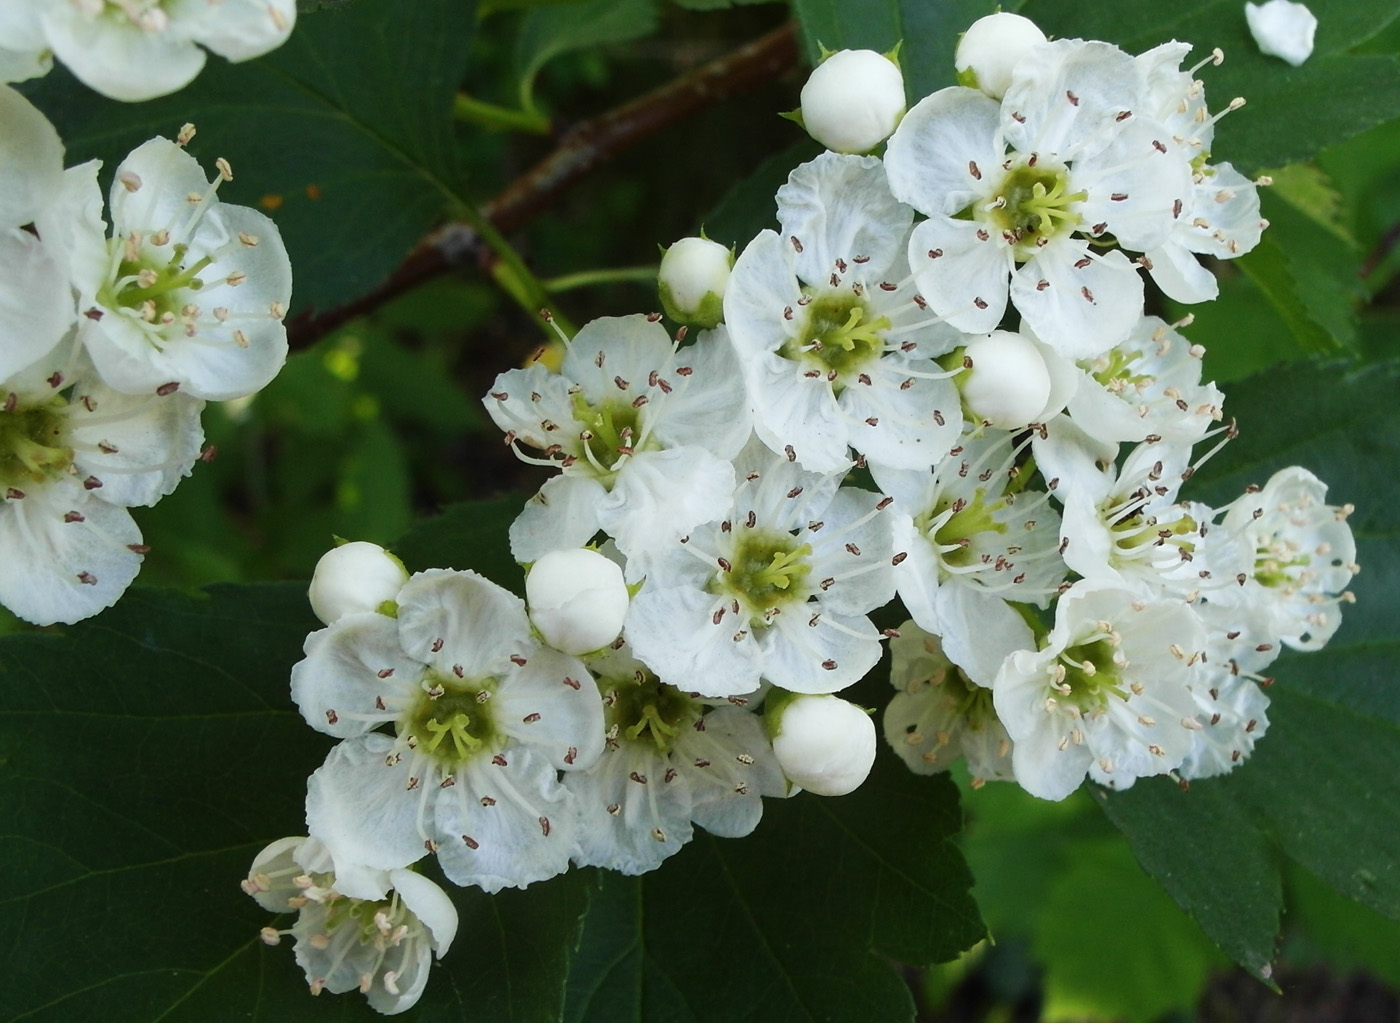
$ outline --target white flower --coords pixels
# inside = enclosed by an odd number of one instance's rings
[[[1245,3],[1245,13],[1250,33],[1263,54],[1279,57],[1294,66],[1300,66],[1312,53],[1318,20],[1304,4],[1285,0],[1270,0],[1263,4]]]
[[[0,82],[22,81],[45,74],[52,68],[52,53],[46,42],[40,25],[38,8],[33,2],[20,1],[0,4]]]
[[[291,267],[275,224],[256,210],[218,202],[216,189],[233,174],[223,160],[212,184],[181,144],[157,137],[138,147],[118,166],[110,197],[112,238],[103,237],[95,162],[69,170],[61,204],[38,222],[45,241],[60,240],[83,314],[80,337],[107,384],[131,394],[179,389],[200,399],[223,400],[249,395],[265,386],[282,367],[287,351],[284,317],[291,295]]]
[[[695,345],[678,349],[659,324],[643,316],[598,319],[583,327],[569,345],[558,375],[538,364],[500,374],[483,404],[512,444],[519,441],[541,450],[563,473],[547,482],[510,529],[511,553],[522,563],[534,561],[552,549],[585,546],[599,529],[605,530],[629,559],[640,550],[671,541],[699,523],[721,515],[733,490],[733,469],[727,460],[739,451],[751,432],[751,418],[732,350],[722,328],[703,334]]]
[[[734,260],[731,249],[702,237],[687,237],[676,242],[665,251],[660,264],[658,280],[659,294],[666,312],[673,320],[707,329],[716,326],[722,318],[722,302]]]
[[[905,110],[905,95],[902,74],[897,64],[890,58],[870,50],[842,50],[828,56],[813,70],[801,92],[800,111],[803,125],[815,140],[835,152],[853,154],[868,152],[891,135]]]
[[[797,695],[782,703],[781,709],[769,718],[774,722],[773,751],[786,777],[801,788],[821,796],[839,796],[854,791],[867,777],[874,761],[876,750],[875,728],[869,714],[855,704],[831,695]]]
[[[1071,359],[1097,355],[1121,339],[1142,314],[1142,284],[1124,251],[1103,251],[1093,243],[1111,236],[1122,250],[1142,252],[1164,243],[1189,200],[1192,185],[1189,158],[1171,144],[1168,128],[1134,110],[1141,93],[1140,75],[1131,57],[1104,43],[1062,40],[1029,49],[1017,64],[1003,103],[967,88],[941,89],[912,108],[890,141],[885,161],[893,194],[930,217],[915,228],[909,244],[910,267],[932,309],[960,330],[982,334],[998,327],[1009,297],[1037,337]]]
[[[890,640],[892,663],[890,680],[896,691],[883,713],[883,731],[886,741],[913,772],[924,775],[947,770],[960,755],[966,759],[974,788],[990,780],[1014,780],[1010,757],[1012,742],[995,714],[991,688],[977,684],[943,653],[938,638],[908,621],[898,628],[899,635]]]
[[[531,621],[547,643],[566,654],[579,655],[595,651],[613,642],[621,631],[630,601],[630,595],[621,569],[616,563],[597,551],[585,548],[550,551],[531,566],[525,582],[527,604]]]
[[[1016,781],[1032,795],[1058,801],[1077,789],[1087,772],[1096,782],[1125,789],[1138,778],[1176,770],[1193,748],[1198,709],[1191,689],[1201,676],[1206,633],[1200,620],[1183,600],[1147,600],[1128,590],[1079,582],[1059,598],[1053,630],[1041,640],[1039,651],[1016,651],[1005,661],[994,682],[994,706],[1014,744],[1012,759]]]
[[[647,581],[629,611],[625,632],[636,656],[665,681],[685,691],[718,698],[754,692],[762,677],[792,692],[825,693],[838,691],[858,681],[880,658],[880,634],[866,615],[893,596],[890,537],[880,494],[838,487],[840,476],[809,473],[754,442],[739,459],[741,482],[723,519],[693,529],[687,537],[651,555],[637,566]]]
[[[188,474],[204,441],[198,418],[204,402],[181,394],[131,396],[114,391],[99,381],[79,350],[69,342],[24,372],[0,383],[0,548],[5,551],[5,568],[0,574],[0,601],[18,616],[36,624],[71,623],[95,614],[115,602],[137,574],[146,549],[127,507],[154,504]]]
[[[409,575],[401,561],[382,547],[365,541],[353,541],[333,548],[320,558],[314,570],[308,593],[313,612],[325,624],[329,625],[347,614],[380,610],[386,603],[391,604]]]
[[[117,100],[140,101],[175,92],[194,80],[207,59],[201,45],[233,62],[259,57],[287,40],[296,19],[295,0],[222,0],[218,3],[170,3],[165,0],[16,0],[37,6],[40,24],[49,47],[77,78],[97,91]]]
[[[607,726],[605,751],[593,767],[565,775],[563,784],[573,792],[580,817],[578,863],[638,874],[654,869],[691,839],[693,820],[719,836],[738,837],[752,832],[762,815],[762,796],[783,796],[785,786],[760,719],[744,707],[749,701],[733,697],[731,706],[714,707],[658,680],[623,647],[590,664],[604,705]]]
[[[1032,644],[1030,629],[1008,601],[1046,605],[1066,575],[1058,551],[1060,521],[1044,492],[1023,487],[1016,457],[1024,445],[1007,432],[988,430],[966,439],[930,472],[895,471],[872,465],[875,483],[894,500],[892,523],[895,549],[908,555],[895,566],[895,578],[901,599],[918,626],[942,639],[942,653],[962,668],[977,685],[989,686],[1005,655]]]
[[[758,436],[776,453],[790,453],[806,469],[823,473],[849,467],[852,445],[874,462],[906,468],[926,468],[954,443],[961,428],[960,404],[949,375],[931,359],[963,342],[963,336],[929,315],[904,266],[903,251],[914,213],[891,196],[880,160],[828,153],[795,169],[777,196],[782,235],[764,230],[746,247],[736,264],[725,301],[726,322],[743,366]]]
[[[587,767],[603,746],[602,709],[581,662],[539,644],[532,636],[523,601],[474,573],[436,570],[414,575],[399,592],[397,619],[374,613],[349,614],[306,639],[306,658],[292,669],[292,695],[311,726],[343,739],[308,782],[307,825],[338,861],[386,871],[409,864],[434,850],[449,880],[490,890],[525,886],[564,871],[575,849],[573,811],[556,771]],[[393,735],[373,729],[392,724]]]
[[[297,919],[289,930],[263,929],[263,941],[276,945],[284,934],[294,936],[296,961],[304,969],[312,995],[359,990],[376,1010],[384,1014],[399,1014],[415,1005],[425,989],[432,957],[442,958],[455,936],[459,917],[450,899],[435,883],[408,869],[381,872],[381,884],[387,889],[383,898],[364,899],[347,896],[337,888],[342,883],[327,849],[314,838],[290,837],[274,842],[260,852],[241,887],[271,913],[297,912]]]
[[[1016,65],[1030,48],[1047,42],[1046,36],[1034,23],[1025,17],[1007,12],[997,12],[974,21],[959,40],[954,58],[959,84],[978,89],[994,99],[1000,99],[1010,86],[1012,73]]]
[[[33,222],[41,211],[59,192],[62,180],[64,147],[52,125],[42,113],[11,87],[0,84],[0,226],[4,229],[19,227]],[[0,15],[0,28],[5,27],[4,15]]]
[[[1347,520],[1352,506],[1332,506],[1325,503],[1327,485],[1302,467],[1289,467],[1274,474],[1262,489],[1245,494],[1230,507],[1220,526],[1246,551],[1249,560],[1236,585],[1212,591],[1209,600],[1237,606],[1266,608],[1269,632],[1297,650],[1317,650],[1326,644],[1341,623],[1340,605],[1353,599],[1346,587],[1357,570],[1355,541]]]
[[[1016,429],[1043,420],[1052,392],[1052,380],[1045,356],[1032,338],[1008,331],[994,331],[988,335],[972,341],[963,349],[968,370],[958,378],[958,386],[970,418],[1001,430]]]

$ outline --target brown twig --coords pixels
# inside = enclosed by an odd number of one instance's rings
[[[518,230],[547,208],[586,175],[633,144],[704,107],[773,81],[793,66],[798,56],[794,25],[789,22],[744,47],[696,69],[624,105],[564,131],[555,150],[480,209],[483,216],[502,232]],[[305,349],[334,329],[454,267],[474,262],[489,262],[492,255],[469,224],[453,223],[443,226],[422,241],[384,282],[367,294],[347,304],[323,312],[310,309],[288,322],[289,346],[294,350]]]

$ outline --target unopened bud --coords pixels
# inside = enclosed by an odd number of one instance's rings
[[[687,237],[676,242],[663,254],[658,280],[659,294],[667,315],[676,321],[706,329],[716,326],[722,318],[722,301],[734,260],[732,252],[725,246],[702,237]]]
[[[393,602],[409,576],[401,561],[383,548],[370,542],[356,541],[336,547],[322,556],[315,569],[308,594],[313,611],[327,626],[347,614],[380,610],[384,604]]]
[[[1317,19],[1304,4],[1283,0],[1270,0],[1262,5],[1246,3],[1245,12],[1249,30],[1262,53],[1279,57],[1294,66],[1300,66],[1313,52]]]
[[[969,344],[964,352],[972,367],[957,378],[965,405],[973,417],[983,420],[1000,429],[1017,429],[1039,420],[1051,394],[1051,376],[1040,350],[1032,340],[1019,334],[1005,331],[996,331]]]
[[[629,606],[630,596],[619,565],[596,551],[585,548],[551,551],[534,563],[526,579],[526,600],[532,622],[548,644],[566,654],[579,655],[598,650],[614,641],[620,632]]]
[[[803,125],[814,139],[834,152],[852,154],[867,153],[891,135],[906,110],[903,78],[900,69],[890,58],[871,50],[842,50],[833,54],[815,68],[801,92],[801,116]]]
[[[778,717],[773,743],[774,753],[784,773],[792,782],[817,795],[836,796],[851,792],[865,780],[873,764],[876,750],[876,731],[870,716],[861,708],[838,697],[827,695],[798,695],[784,705]]]
[[[995,99],[1000,99],[1010,86],[1014,68],[1032,47],[1046,42],[1046,36],[1033,22],[1022,16],[1005,12],[998,12],[981,18],[974,22],[962,36],[955,52],[955,66],[960,84],[978,89]]]

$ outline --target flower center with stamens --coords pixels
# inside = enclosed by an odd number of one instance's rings
[[[701,715],[701,705],[672,686],[662,683],[650,673],[645,673],[641,681],[627,680],[618,682],[610,693],[611,702],[605,701],[609,737],[615,725],[618,736],[636,742],[652,742],[660,753],[668,753],[676,738]]]
[[[1057,700],[1068,701],[1085,713],[1099,712],[1106,708],[1110,695],[1126,701],[1130,695],[1125,689],[1121,673],[1123,669],[1113,660],[1119,641],[1115,633],[1101,633],[1065,649],[1055,666],[1057,681],[1053,686],[1058,692]]]
[[[1022,162],[1011,169],[1004,178],[991,207],[984,212],[1016,248],[1018,259],[1024,260],[1033,254],[1041,240],[1072,231],[1079,225],[1082,217],[1071,207],[1087,198],[1085,191],[1068,192],[1069,172],[1063,165]]]
[[[572,395],[573,416],[586,451],[582,455],[604,475],[611,475],[623,458],[638,451],[658,447],[650,438],[642,438],[641,410],[626,401],[606,400],[596,405],[589,404],[580,391]]]
[[[484,754],[494,754],[505,740],[495,725],[489,702],[497,683],[495,679],[471,680],[466,681],[429,674],[422,682],[423,691],[413,708],[398,724],[400,734],[409,739],[411,746],[435,759],[448,770],[454,770],[467,761]]]
[[[1151,383],[1153,379],[1149,374],[1135,374],[1130,371],[1133,364],[1141,358],[1142,352],[1125,352],[1118,348],[1114,348],[1086,364],[1082,364],[1096,381],[1115,394],[1128,388],[1139,389]]]
[[[123,246],[124,254],[118,266],[115,280],[103,286],[98,293],[98,300],[110,308],[134,309],[147,323],[169,324],[183,315],[188,291],[198,291],[204,287],[204,281],[198,275],[213,262],[212,257],[206,256],[186,267],[184,263],[189,248],[182,244],[173,245],[169,259],[164,260],[134,238],[114,240],[112,244]]]
[[[1299,555],[1297,549],[1285,543],[1277,542],[1269,546],[1257,547],[1254,578],[1257,582],[1266,587],[1279,589],[1286,593],[1293,593],[1307,578],[1306,571],[1311,562],[1307,554]]]
[[[61,477],[73,462],[73,449],[64,444],[64,420],[60,411],[67,404],[64,398],[54,398],[44,403],[31,408],[0,409],[0,491],[18,490]]]
[[[778,352],[783,358],[806,364],[829,380],[838,393],[863,370],[880,357],[885,345],[883,334],[891,325],[886,316],[873,317],[863,299],[856,295],[827,292],[806,305],[806,319],[799,337],[786,342]]]
[[[762,625],[767,614],[775,609],[806,602],[811,593],[806,582],[812,571],[808,559],[812,552],[811,544],[800,543],[791,534],[756,531],[747,534],[739,540],[729,561],[730,568],[722,572],[716,580],[719,592],[728,593],[737,599],[753,625]]]
[[[1123,515],[1111,523],[1110,530],[1113,546],[1109,560],[1118,567],[1146,553],[1169,545],[1181,552],[1181,560],[1187,560],[1197,550],[1194,540],[1199,528],[1194,518],[1183,512],[1175,521],[1165,524],[1156,517],[1136,511]]]
[[[1007,506],[1004,497],[988,502],[985,488],[977,488],[971,499],[942,497],[931,510],[925,512],[917,518],[915,524],[931,541],[939,552],[941,564],[957,568],[968,567],[981,560],[982,548],[975,540],[984,533],[1006,534],[1008,527],[994,518],[994,514]]]

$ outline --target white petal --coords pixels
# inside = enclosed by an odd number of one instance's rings
[[[702,332],[696,344],[678,351],[675,361],[691,372],[669,380],[674,390],[661,401],[653,397],[653,404],[661,409],[654,422],[643,413],[643,420],[653,436],[667,447],[701,446],[721,459],[733,458],[748,439],[752,429],[752,416],[736,353],[723,324],[713,330]]]
[[[232,62],[239,62],[260,56],[282,45],[288,38],[296,20],[296,0],[222,0],[211,16],[202,20],[192,36],[201,44]]]
[[[1110,43],[1063,38],[1028,50],[1014,70],[1002,103],[1007,144],[1021,152],[1055,156],[1067,160],[1105,140],[1103,128],[1132,107],[1138,96],[1139,72],[1132,57]]]
[[[930,360],[907,360],[887,355],[877,366],[878,372],[869,374],[874,384],[869,386],[859,383],[846,387],[838,400],[842,410],[851,418],[850,443],[872,463],[905,469],[925,469],[939,461],[956,442],[961,431],[963,420],[957,388],[951,381],[909,376],[907,370],[923,373],[938,373],[940,368]]]
[[[553,550],[582,547],[589,543],[599,528],[598,509],[605,499],[607,492],[598,480],[586,476],[560,475],[546,481],[539,493],[530,499],[510,527],[509,536],[512,556],[520,563],[531,563]]]
[[[589,322],[577,332],[570,344],[561,366],[560,377],[579,383],[590,402],[617,396],[627,390],[627,401],[635,397],[635,389],[646,389],[651,372],[664,366],[672,350],[672,342],[664,327],[640,314],[622,317],[602,317]],[[615,382],[620,379],[630,385],[626,390]]]
[[[1064,236],[1053,241],[1014,273],[1011,280],[1011,299],[1037,337],[1068,358],[1077,359],[1098,355],[1125,338],[1141,317],[1143,308],[1143,285],[1133,263],[1120,251],[1090,254],[1087,243]]]
[[[996,328],[1005,312],[1007,300],[1007,282],[1013,263],[1012,251],[999,233],[977,222],[942,216],[935,216],[915,227],[910,238],[908,255],[910,264],[922,295],[933,311],[959,330],[969,333],[987,333]]]
[[[1213,300],[1217,297],[1219,289],[1215,276],[1197,260],[1192,251],[1176,240],[1170,239],[1158,247],[1148,250],[1145,254],[1151,263],[1150,274],[1153,280],[1167,296],[1177,301],[1190,304]]]
[[[618,474],[610,493],[601,501],[597,510],[600,526],[615,538],[618,548],[630,559],[674,542],[700,524],[720,518],[728,508],[733,491],[733,470],[731,464],[698,447],[683,447],[660,451],[641,452],[629,458]]]
[[[848,428],[829,383],[822,377],[811,378],[803,375],[802,365],[772,354],[765,354],[749,361],[745,380],[754,405],[756,433],[773,452],[781,456],[790,448],[796,460],[804,469],[820,473],[847,469],[852,464],[848,452]]]
[[[163,395],[130,396],[113,390],[95,379],[76,385],[70,415],[69,442],[86,447],[74,457],[80,470],[102,481],[102,498],[109,503],[130,507],[152,505],[173,491],[183,477],[187,477],[203,446],[204,437],[200,417],[205,402],[178,392]]]
[[[796,255],[790,243],[770,230],[763,230],[747,245],[736,261],[724,299],[725,318],[730,339],[742,361],[747,362],[763,354],[776,351],[790,338],[797,338],[802,321],[795,316],[803,297],[796,275]]]
[[[343,738],[365,733],[376,727],[375,716],[387,718],[408,700],[420,695],[418,684],[424,673],[424,665],[404,654],[399,646],[398,621],[376,612],[361,612],[343,616],[330,627],[310,633],[304,644],[304,659],[296,663],[291,670],[291,696],[310,726],[320,731]],[[357,719],[362,714],[371,720]]]
[[[413,575],[397,595],[400,645],[408,657],[431,666],[445,676],[460,669],[461,677],[478,680],[499,673],[512,656],[529,656],[537,650],[523,600],[475,572],[434,569]]]
[[[1188,154],[1170,143],[1169,129],[1155,121],[1133,119],[1115,132],[1110,143],[1092,157],[1077,161],[1071,174],[1072,187],[1089,192],[1077,209],[1087,225],[1103,225],[1125,250],[1142,251],[1163,243],[1195,200]]]
[[[810,584],[832,577],[837,581],[821,592],[821,608],[842,615],[863,615],[893,599],[895,588],[891,544],[891,531],[887,513],[875,509],[882,495],[852,488],[841,488],[825,510],[819,513],[824,524],[818,532],[804,532],[799,536],[812,545]]]
[[[107,225],[104,219],[104,200],[96,177],[102,162],[92,160],[64,172],[58,189],[51,203],[37,218],[36,227],[46,246],[60,265],[62,276],[70,281],[86,311],[105,279],[111,262],[106,234]]]
[[[623,743],[616,749],[606,752],[590,772],[568,774],[563,782],[574,794],[580,820],[578,865],[603,867],[634,876],[655,869],[691,839],[691,783],[671,769],[669,757],[660,756],[649,741]]]
[[[1312,53],[1318,20],[1305,5],[1287,0],[1271,0],[1263,4],[1246,3],[1245,12],[1250,32],[1262,53],[1278,57],[1295,66],[1300,66]]]
[[[823,611],[819,600],[785,610],[760,637],[763,677],[790,692],[813,694],[835,693],[859,681],[879,660],[881,653],[880,634],[868,618]]]
[[[111,98],[126,101],[141,101],[175,92],[193,80],[205,64],[205,53],[179,31],[147,32],[122,15],[93,17],[70,3],[50,3],[41,14],[47,40],[60,61],[85,84]]]
[[[53,350],[76,321],[76,311],[66,275],[43,243],[31,234],[17,229],[0,228],[0,263],[5,269],[0,288],[0,382],[43,357]]]
[[[958,87],[937,91],[916,104],[905,115],[888,144],[884,163],[893,195],[930,217],[956,214],[985,193],[978,175],[990,173],[1000,166],[1004,153],[997,143],[1000,120],[1000,104],[976,90]]]
[[[12,87],[0,85],[0,124],[5,125],[0,137],[0,228],[18,227],[32,222],[47,203],[53,199],[60,187],[64,148],[55,130],[44,115]]]
[[[956,580],[938,589],[938,618],[943,627],[942,648],[945,655],[965,671],[970,680],[990,689],[1004,660],[1017,650],[1034,650],[1036,645],[1034,636],[1026,621],[999,596],[974,585],[961,584]]]
[[[762,815],[762,796],[779,797],[786,795],[787,785],[774,756],[761,718],[756,714],[733,707],[722,707],[708,714],[676,740],[674,751],[678,770],[691,783],[693,800],[692,819],[715,836],[736,838],[752,833]]]
[[[881,276],[899,256],[904,237],[912,223],[913,210],[892,197],[881,160],[874,157],[846,156],[828,152],[796,168],[776,196],[782,238],[797,238],[803,247],[796,257],[798,275],[812,285],[824,281],[836,268],[838,260],[849,263],[861,256],[862,270],[872,278]]]
[[[431,933],[434,952],[439,960],[448,951],[457,931],[458,923],[458,914],[452,901],[440,887],[424,876],[412,870],[400,869],[390,872],[389,878],[392,888],[398,892],[406,908],[416,916]]]
[[[635,655],[652,669],[661,680],[684,691],[718,698],[752,692],[759,686],[759,652],[751,631],[736,642],[734,637],[749,626],[727,611],[716,624],[711,616],[727,603],[707,592],[687,586],[653,590],[650,584],[633,599],[624,631]]]
[[[489,705],[497,728],[563,770],[583,770],[592,765],[602,751],[604,740],[602,705],[586,668],[578,659],[541,646],[531,653],[526,663],[505,677]]]

